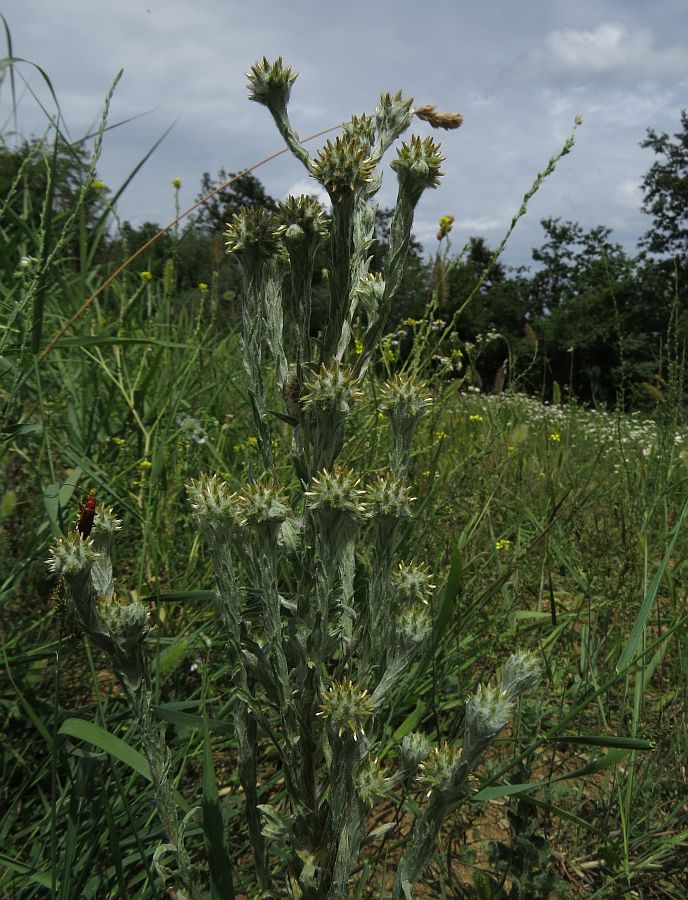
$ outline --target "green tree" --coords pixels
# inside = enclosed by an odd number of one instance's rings
[[[653,226],[643,237],[641,245],[651,253],[666,254],[678,259],[680,267],[685,267],[688,256],[688,110],[684,109],[681,113],[682,130],[671,136],[665,132],[659,133],[652,129],[647,130],[648,137],[641,143],[641,147],[651,149],[658,158],[647,172],[642,183],[644,197],[642,210],[653,217]]]
[[[249,173],[238,176],[232,184],[221,190],[203,204],[192,218],[192,225],[202,233],[210,235],[224,232],[233,215],[246,207],[260,207],[274,212],[277,208],[277,201],[266,192],[262,183],[258,178]],[[228,173],[221,167],[216,178],[212,178],[208,172],[203,173],[201,180],[201,191],[197,200],[236,177],[232,173]]]

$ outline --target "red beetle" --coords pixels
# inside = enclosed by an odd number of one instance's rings
[[[80,505],[80,512],[76,523],[76,527],[83,539],[88,538],[92,530],[96,513],[96,496],[92,492]]]

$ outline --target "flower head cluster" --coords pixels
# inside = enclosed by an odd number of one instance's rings
[[[428,756],[419,766],[421,771],[418,777],[419,780],[427,790],[428,795],[434,790],[445,790],[455,775],[461,760],[461,752],[458,748],[450,747],[445,743],[439,747],[432,748]]]
[[[324,147],[318,152],[317,157],[310,165],[311,175],[325,187],[334,203],[368,184],[373,180],[375,163],[367,154],[367,149],[361,146],[357,138],[345,136],[336,138],[334,143],[328,140]]]
[[[355,139],[362,147],[369,148],[373,145],[375,131],[375,122],[374,118],[364,113],[360,116],[353,115],[350,121],[343,124],[342,131],[344,137]]]
[[[412,376],[398,374],[385,384],[381,391],[381,405],[384,412],[390,417],[405,421],[411,420],[414,422],[423,415],[432,404],[432,397],[424,396],[427,389],[425,385],[417,380]]]
[[[367,721],[374,713],[374,708],[371,697],[366,689],[348,679],[341,681],[333,681],[330,686],[322,695],[321,708],[317,715],[328,719],[334,731],[341,737],[347,732],[356,740],[364,734],[364,727]]]
[[[312,375],[305,385],[305,390],[301,397],[301,401],[304,408],[315,407],[323,411],[335,408],[347,411],[355,400],[361,396],[361,392],[357,387],[350,369],[341,366],[336,360],[331,366],[321,365],[320,370]]]
[[[246,207],[234,214],[224,233],[228,253],[237,253],[253,257],[259,260],[267,260],[277,252],[278,242],[275,236],[276,224],[274,216],[268,211],[262,207]]]
[[[273,479],[266,482],[260,482],[246,485],[237,499],[240,507],[242,524],[257,525],[282,523],[289,517],[291,510],[287,499],[280,486]]]
[[[327,223],[327,218],[320,205],[314,198],[304,195],[298,197],[290,196],[280,204],[274,219],[278,224],[275,232],[276,236],[283,238],[287,244],[307,242],[315,247],[328,232]]]
[[[401,561],[397,571],[392,574],[392,579],[396,592],[397,597],[407,604],[427,604],[432,592],[435,588],[432,575],[426,563],[415,563],[405,564]]]
[[[204,474],[187,485],[187,495],[195,516],[210,525],[215,525],[225,522],[233,523],[238,521],[240,510],[237,494],[231,491],[226,483],[222,481],[215,475],[209,476]]]
[[[416,604],[402,611],[397,620],[397,623],[402,644],[408,648],[414,648],[423,643],[429,634],[431,629],[431,620],[425,607],[420,604]]]
[[[386,150],[395,139],[406,130],[411,121],[412,99],[403,99],[402,92],[398,90],[397,94],[383,93],[375,110],[375,125],[378,133],[382,151]]]
[[[98,610],[111,636],[115,639],[127,643],[139,644],[150,630],[149,613],[148,609],[141,601],[137,600],[127,603],[120,602],[115,596],[107,598],[99,598],[97,605]]]
[[[427,737],[420,732],[411,732],[403,738],[401,746],[401,755],[404,766],[408,770],[414,771],[429,757],[431,750],[430,742]]]
[[[83,539],[79,533],[75,531],[59,539],[50,549],[50,554],[46,562],[51,573],[57,575],[68,575],[77,574],[84,571],[100,558],[100,554],[94,549],[94,542],[92,538]]]
[[[381,476],[368,487],[366,493],[366,507],[369,518],[392,518],[396,519],[411,516],[410,504],[416,499],[411,495],[409,486],[403,478],[386,474]]]
[[[410,142],[403,142],[397,153],[397,158],[391,162],[392,168],[396,171],[400,186],[407,189],[413,202],[417,202],[422,192],[427,188],[433,188],[437,186],[441,175],[440,166],[444,158],[440,153],[440,147],[431,137],[421,138],[417,136],[412,136]]]
[[[108,505],[103,505],[98,507],[98,514],[94,524],[94,532],[98,535],[107,534],[111,535],[122,529],[122,520],[116,516],[112,507]]]
[[[291,88],[297,77],[297,73],[288,65],[284,65],[281,56],[271,63],[265,56],[262,61],[255,63],[246,75],[248,79],[249,99],[264,105],[272,112],[284,112],[289,100]]]
[[[356,778],[356,788],[360,798],[365,805],[372,807],[378,800],[383,798],[387,794],[389,783],[377,760],[372,760],[360,770]]]
[[[386,283],[381,273],[367,273],[359,278],[355,288],[355,293],[369,320],[375,318],[383,300],[385,291]]]
[[[506,693],[493,687],[479,685],[475,693],[467,699],[465,710],[463,752],[464,756],[470,763],[477,757],[506,725],[510,717],[513,705],[511,700]]]
[[[538,659],[531,653],[524,651],[520,651],[510,656],[505,663],[503,668],[500,687],[501,692],[511,701],[517,699],[521,694],[537,685],[541,677],[541,669]]]
[[[365,492],[357,490],[359,481],[349,469],[335,465],[330,471],[324,470],[316,477],[312,478],[311,489],[305,493],[309,500],[309,504],[312,509],[320,509],[330,511],[343,511],[358,516],[363,510],[358,497]]]

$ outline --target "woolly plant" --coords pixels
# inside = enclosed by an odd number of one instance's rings
[[[289,149],[330,196],[329,216],[311,196],[289,197],[275,213],[248,207],[233,217],[226,230],[227,250],[238,259],[243,275],[241,349],[264,472],[236,491],[215,475],[201,475],[188,486],[189,500],[214,565],[217,603],[234,695],[233,724],[248,832],[259,890],[311,900],[347,898],[374,804],[420,783],[424,794],[397,866],[392,897],[408,899],[430,860],[443,819],[469,794],[469,776],[494,738],[506,726],[515,700],[538,680],[538,666],[530,655],[518,652],[506,662],[499,688],[481,686],[466,702],[463,745],[434,747],[422,733],[407,734],[393,763],[380,764],[377,755],[392,694],[433,629],[428,606],[436,581],[423,561],[400,561],[395,554],[399,528],[412,514],[414,498],[408,475],[414,431],[430,404],[427,388],[413,377],[397,376],[380,390],[381,405],[390,427],[389,470],[373,474],[351,471],[345,460],[347,422],[379,345],[402,275],[416,206],[424,191],[438,186],[443,158],[434,139],[413,136],[400,144],[391,163],[398,185],[386,259],[381,273],[371,273],[371,252],[383,154],[409,127],[414,115],[439,128],[458,127],[462,117],[414,105],[400,94],[382,94],[374,114],[351,118],[338,137],[311,156],[290,122],[287,106],[296,74],[290,67],[263,59],[249,73],[250,98],[267,107]],[[150,718],[150,683],[140,649],[147,626],[143,617],[119,609],[115,632],[103,608],[102,559],[77,537],[72,542],[82,561],[74,574],[54,563],[70,580],[86,629],[108,652],[144,731],[144,749],[157,773],[153,783],[171,848],[178,854],[177,882],[189,896],[197,886],[184,845],[184,829],[170,803],[164,748]],[[311,302],[315,259],[324,242],[328,248],[329,313],[320,334],[311,334]],[[261,741],[272,743],[279,759],[287,800],[260,802]],[[292,475],[276,470],[272,442],[285,423],[291,431]],[[275,411],[275,388],[282,393],[284,409]],[[367,565],[361,565],[361,542],[366,541]]]

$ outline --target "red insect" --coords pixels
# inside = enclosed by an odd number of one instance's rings
[[[96,514],[96,494],[90,493],[86,499],[80,505],[80,512],[76,523],[76,527],[83,539],[88,538],[92,530]]]

